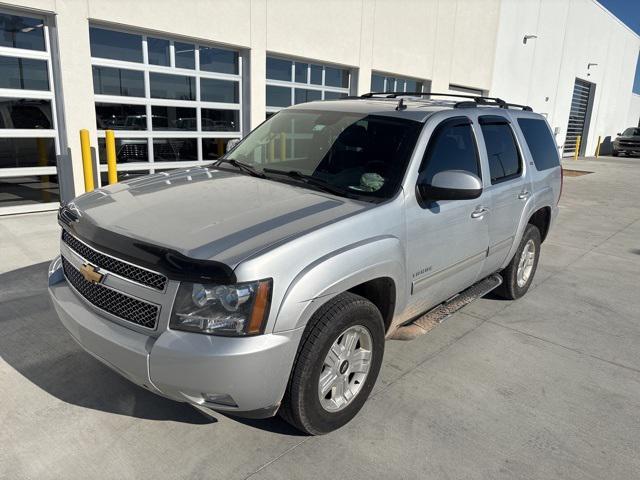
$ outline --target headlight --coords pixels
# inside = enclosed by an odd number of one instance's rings
[[[272,279],[253,282],[241,283],[230,285],[203,284],[182,282],[176,296],[170,322],[170,328],[175,329],[214,335],[233,336],[245,336],[263,334],[270,307]]]

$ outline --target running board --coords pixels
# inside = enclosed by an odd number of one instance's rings
[[[392,334],[391,339],[400,340],[411,340],[419,336],[427,333],[445,320],[454,313],[475,300],[482,297],[502,284],[503,279],[500,275],[496,273],[476,283],[462,292],[441,304],[435,307],[416,319],[407,324],[401,326]]]

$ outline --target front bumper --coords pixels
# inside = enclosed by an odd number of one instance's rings
[[[49,291],[52,302],[61,321],[74,339],[89,353],[134,383],[158,394],[175,400],[243,416],[266,417],[275,414],[283,396],[303,329],[243,338],[222,337],[170,330],[166,330],[156,337],[137,332],[106,319],[90,308],[68,285],[56,258],[49,270]],[[206,402],[203,394],[228,395],[234,400],[235,406]]]

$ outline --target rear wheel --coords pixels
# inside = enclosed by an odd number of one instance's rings
[[[504,298],[514,300],[523,296],[528,290],[531,284],[536,271],[540,253],[541,237],[539,230],[535,225],[528,224],[526,228],[517,251],[508,266],[502,271],[503,283],[495,292]]]
[[[348,292],[335,297],[320,308],[310,321],[300,345],[280,412],[284,419],[303,432],[314,435],[327,433],[348,423],[363,406],[376,381],[382,361],[384,346],[384,327],[380,312],[371,302],[360,296]]]

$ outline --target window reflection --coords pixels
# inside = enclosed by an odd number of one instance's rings
[[[21,58],[0,56],[0,88],[49,91],[49,87],[47,61],[43,60]]]
[[[106,103],[96,103],[96,114],[97,128],[105,130],[107,129],[120,130],[147,130],[146,113],[146,107],[142,105],[110,104]]]
[[[117,164],[125,163],[148,162],[148,139],[129,139],[116,137],[115,140],[116,154]],[[99,156],[101,164],[106,164],[106,143],[104,138],[99,138],[98,141]]]
[[[95,57],[126,61],[139,63],[143,61],[142,48],[142,36],[95,27],[90,27],[90,42],[91,56]]]
[[[11,129],[51,129],[53,124],[52,118],[51,103],[49,100],[28,99],[18,99],[4,98],[0,97],[0,129],[4,128]]]
[[[202,130],[207,131],[239,131],[239,111],[235,110],[202,109]]]
[[[0,138],[0,168],[34,167],[43,166],[54,166],[56,163],[54,138]]]
[[[195,78],[193,77],[179,75],[163,74],[150,72],[150,93],[152,98],[157,98],[183,100],[195,100]]]
[[[92,66],[93,74],[94,93],[99,94],[121,96],[144,97],[144,73],[141,71],[112,68],[96,66]]]
[[[170,42],[167,40],[147,37],[148,60],[150,64],[166,66],[170,66]]]
[[[0,13],[0,46],[5,47],[25,49],[32,50],[45,51],[44,28],[44,23],[42,19]]]
[[[178,42],[174,42],[175,56],[175,66],[178,68],[195,69],[195,47],[193,44]]]
[[[152,109],[152,130],[181,130],[194,131],[197,129],[196,108],[171,107],[153,106]]]
[[[199,50],[200,70],[222,73],[238,74],[238,52],[210,47],[199,46]]]
[[[198,159],[197,152],[197,143],[196,139],[185,139],[181,138],[167,139],[153,139],[153,150],[154,162],[173,161],[194,161]]]

